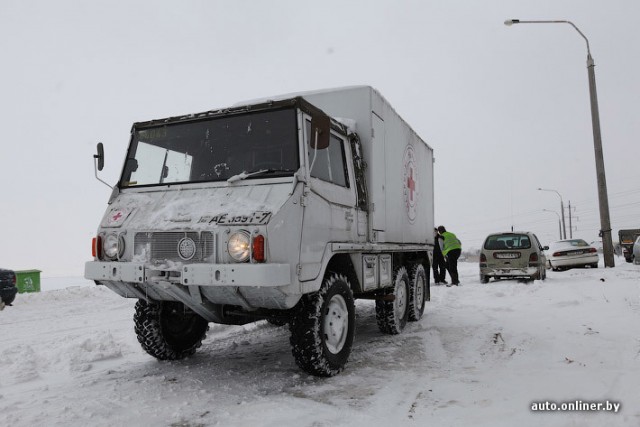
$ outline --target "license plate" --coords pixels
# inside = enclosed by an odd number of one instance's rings
[[[567,255],[580,255],[584,253],[584,251],[582,250],[574,250],[576,251],[571,251],[567,252]]]
[[[515,259],[520,258],[520,253],[508,252],[501,252],[499,253],[495,253],[494,256],[495,258],[500,259]]]

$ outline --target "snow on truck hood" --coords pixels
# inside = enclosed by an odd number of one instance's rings
[[[124,191],[118,195],[107,210],[100,224],[102,228],[123,228],[142,230],[165,230],[178,229],[203,230],[219,225],[263,225],[268,223],[272,215],[276,213],[289,197],[290,183],[267,185],[186,189],[176,188],[139,192]]]

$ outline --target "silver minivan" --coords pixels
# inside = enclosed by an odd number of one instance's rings
[[[483,245],[480,256],[480,279],[482,283],[488,283],[491,278],[497,279],[522,278],[529,280],[544,280],[546,276],[546,257],[544,251],[549,248],[541,245],[536,235],[530,232],[505,232],[488,235]]]

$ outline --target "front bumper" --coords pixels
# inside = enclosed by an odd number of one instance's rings
[[[177,268],[159,268],[148,266],[142,263],[128,262],[112,262],[90,261],[85,264],[85,279],[97,281],[110,281],[136,283],[159,282],[159,281],[175,283],[187,286],[198,286],[269,287],[287,286],[291,283],[291,268],[289,264],[190,264],[181,266]]]
[[[484,276],[495,278],[510,278],[527,277],[531,277],[537,274],[540,267],[509,268],[503,268],[481,267],[480,270],[480,274]]]

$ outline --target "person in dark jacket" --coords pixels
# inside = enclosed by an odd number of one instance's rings
[[[443,238],[443,247],[442,252],[446,260],[447,265],[447,269],[451,278],[452,284],[453,285],[459,286],[459,278],[457,268],[457,261],[461,254],[461,242],[453,233],[446,231],[445,227],[441,225],[438,228],[439,233]]]
[[[432,265],[434,281],[436,285],[447,284],[446,277],[446,262],[444,257],[442,253],[443,243],[443,237],[439,233],[437,229],[434,229],[435,242],[434,246],[433,257],[433,265]]]

